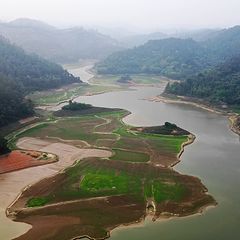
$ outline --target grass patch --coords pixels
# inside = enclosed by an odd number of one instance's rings
[[[64,186],[60,186],[54,194],[58,198],[64,199],[65,200],[83,198],[103,196],[107,196],[125,194],[137,196],[141,196],[141,179],[137,176],[131,176],[124,171],[117,171],[113,169],[100,168],[96,168],[93,166],[82,166],[80,162],[74,166],[66,170],[66,180]]]
[[[96,93],[115,91],[122,90],[122,88],[115,86],[92,85],[91,85],[72,85],[65,89],[54,91],[37,92],[33,94],[29,95],[29,96],[33,101],[35,104],[42,105],[55,104],[61,102],[63,102],[78,96],[83,96],[87,94],[98,94]]]
[[[35,198],[30,198],[27,202],[27,207],[38,207],[46,205],[48,202],[49,204],[50,198],[48,197],[33,197]]]
[[[138,84],[155,84],[159,83],[163,80],[164,80],[161,76],[153,75],[149,75],[140,74],[136,75],[130,75],[131,79],[133,80],[130,80]],[[110,84],[119,85],[119,84],[118,80],[123,76],[121,75],[98,75],[96,76],[90,80],[92,83],[96,84],[100,84],[104,85]]]
[[[112,160],[116,160],[132,162],[148,162],[150,159],[149,155],[145,153],[135,152],[123,150],[117,149],[113,149],[114,151],[114,155],[111,157],[109,158]]]
[[[170,201],[168,200],[175,201],[180,201],[184,197],[186,193],[186,189],[183,185],[176,183],[171,183],[167,184],[158,180],[154,180],[153,183],[153,191],[152,189],[153,196],[156,202],[159,203],[165,201]]]

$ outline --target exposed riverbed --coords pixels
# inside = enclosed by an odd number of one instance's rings
[[[111,240],[134,239],[190,239],[222,239],[224,240],[228,238],[237,239],[240,237],[239,227],[240,217],[240,195],[239,191],[240,173],[240,148],[239,137],[229,129],[229,123],[227,117],[198,108],[190,105],[158,103],[141,100],[142,99],[158,95],[164,89],[158,88],[139,88],[135,91],[108,93],[102,95],[87,97],[80,97],[76,100],[98,106],[125,108],[133,113],[124,119],[126,123],[139,126],[146,125],[146,126],[159,125],[167,121],[174,122],[179,126],[195,134],[197,138],[194,144],[188,147],[182,157],[182,162],[175,167],[176,170],[182,173],[199,177],[208,189],[210,193],[217,201],[219,205],[217,207],[205,212],[202,216],[194,216],[186,218],[167,221],[156,222],[146,221],[142,228],[123,228],[114,230],[111,235]]]
[[[239,137],[231,131],[228,126],[228,119],[222,115],[209,112],[192,106],[177,104],[158,103],[146,101],[141,99],[152,97],[161,93],[164,88],[164,84],[161,88],[145,87],[136,88],[136,91],[112,92],[93,96],[76,98],[78,101],[92,104],[96,106],[122,108],[133,112],[123,120],[131,125],[144,126],[160,125],[166,121],[173,122],[196,135],[196,141],[191,146],[187,147],[185,153],[181,156],[182,162],[175,166],[176,170],[182,173],[199,177],[208,189],[210,193],[217,201],[219,205],[215,208],[211,209],[200,216],[193,216],[185,218],[177,218],[170,221],[161,221],[153,222],[147,219],[141,227],[134,227],[120,228],[113,231],[110,239],[115,240],[131,239],[132,240],[161,239],[179,239],[194,240],[203,239],[207,240],[218,239],[236,239],[240,238],[239,228],[240,216],[240,195],[239,191],[240,173],[240,148]],[[5,186],[5,191],[1,190],[3,195],[0,199],[0,233],[1,239],[6,240],[25,232],[30,226],[25,224],[17,223],[10,225],[11,220],[5,218],[3,214],[10,198],[13,200],[20,188],[28,184],[27,179],[28,173],[32,169],[25,169],[11,174],[12,180],[18,181],[17,175],[25,174],[24,182],[20,185],[18,190],[14,189],[15,193],[8,190],[12,187],[4,185],[4,175],[0,176],[0,184]],[[38,167],[33,169],[44,177],[44,173],[40,170],[44,167]]]

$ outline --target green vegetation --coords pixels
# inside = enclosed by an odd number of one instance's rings
[[[30,92],[36,90],[43,90],[47,89],[56,88],[65,84],[68,84],[80,81],[80,78],[76,78],[61,67],[61,66],[51,62],[49,62],[35,55],[29,55],[25,53],[22,49],[10,44],[6,39],[0,38],[0,73],[6,76],[14,81],[21,86],[22,86],[25,92]]]
[[[163,80],[163,78],[159,76],[152,74],[131,74],[131,82],[138,84],[156,84],[160,83],[161,80]],[[123,76],[119,74],[113,75],[105,74],[107,75],[96,75],[92,80],[91,78],[91,82],[95,84],[110,85],[119,85],[119,81],[118,80]],[[122,89],[128,89],[124,86],[121,86]]]
[[[158,180],[154,180],[153,185],[153,196],[156,202],[158,203],[169,200],[173,201],[177,201],[177,202],[181,201],[184,196],[186,196],[187,192],[186,188],[182,185],[177,183],[165,183]]]
[[[240,27],[237,26],[232,28],[220,31],[212,36],[211,38],[204,41],[198,42],[191,39],[185,39],[169,38],[158,40],[151,40],[141,46],[115,53],[111,55],[101,62],[95,67],[100,74],[137,74],[141,73],[150,74],[156,74],[166,76],[175,79],[184,79],[201,72],[204,70],[209,69],[229,58],[240,54]]]
[[[137,128],[132,128],[132,130],[136,130],[145,133],[168,135],[187,135],[191,134],[187,131],[178,127],[177,125],[168,122],[164,122],[166,123],[162,126],[151,127]]]
[[[177,202],[182,200],[188,193],[188,191],[186,187],[182,184],[180,184],[176,182],[171,178],[167,179],[169,180],[167,181],[163,179],[159,179],[155,178],[157,179],[148,179],[145,181],[144,190],[144,194],[145,198],[154,198],[157,204],[166,201],[172,201]]]
[[[65,171],[65,183],[63,186],[59,186],[52,194],[58,198],[69,200],[79,198],[84,198],[102,196],[107,196],[125,194],[129,194],[138,197],[139,193],[141,193],[141,183],[140,178],[135,176],[131,176],[124,171],[117,171],[114,169],[93,166],[90,162],[87,167],[80,162],[74,166],[69,168]]]
[[[119,149],[113,149],[114,153],[115,154],[111,157],[109,158],[112,160],[124,161],[131,162],[148,162],[150,159],[148,154],[143,153],[139,152],[135,152],[127,151]]]
[[[238,106],[234,106],[236,105],[232,106],[231,105],[231,109],[234,110],[232,111],[240,115],[240,105]]]
[[[33,197],[35,198],[30,198],[27,203],[27,207],[38,207],[46,205],[50,200],[50,198],[48,197]]]
[[[172,135],[164,135],[160,133],[150,131],[145,133],[124,124],[121,120],[128,113],[125,111],[107,109],[110,111],[102,112],[97,112],[95,111],[90,114],[82,112],[73,111],[73,117],[63,117],[55,121],[45,122],[18,134],[14,141],[18,138],[27,136],[45,138],[49,136],[69,140],[77,140],[84,141],[95,147],[101,147],[113,150],[116,154],[110,159],[115,161],[136,162],[142,163],[147,162],[151,159],[153,162],[168,166],[177,161],[176,157],[181,149],[182,143],[187,141],[186,131],[179,132],[176,136]],[[154,129],[161,128],[162,127],[155,127]],[[170,131],[169,134],[173,134]]]
[[[21,49],[11,44],[4,38],[0,37],[0,107],[1,111],[0,118],[0,127],[8,124],[22,118],[29,116],[33,114],[33,105],[31,101],[24,96],[32,91],[39,90],[49,89],[58,87],[62,85],[80,81],[80,79],[73,76],[66,71],[59,65],[49,62],[34,55],[28,55]]]
[[[240,55],[229,60],[217,67],[210,71],[205,72],[194,77],[190,78],[185,81],[181,83],[177,83],[169,84],[166,89],[166,93],[181,95],[192,97],[202,98],[212,103],[217,104],[226,104],[230,106],[233,105],[235,109],[239,109],[240,105],[240,64],[239,66],[240,59]]]
[[[74,102],[71,100],[69,100],[69,104],[62,107],[62,110],[76,111],[88,109],[93,108],[93,106],[89,104],[81,103]]]
[[[124,88],[118,86],[114,86],[94,85],[74,84],[65,88],[54,91],[35,92],[32,94],[28,95],[28,96],[35,104],[39,105],[58,104],[56,103],[67,101],[76,97],[90,94],[96,94],[104,92],[117,91],[121,90]]]
[[[198,43],[190,39],[173,39],[152,40],[142,46],[120,52],[115,53],[110,56],[101,62],[96,67],[99,74],[136,74],[142,73],[149,74],[156,74],[166,76],[175,79],[182,79],[197,72],[209,67],[213,57],[211,55],[207,50]],[[207,55],[210,59],[205,59]]]
[[[93,197],[124,195],[131,196],[140,203],[147,197],[154,197],[157,203],[170,200],[173,201],[181,200],[185,196],[180,187],[176,183],[177,180],[170,173],[164,171],[168,168],[164,168],[161,179],[153,166],[149,169],[148,162],[169,166],[176,161],[176,156],[180,150],[182,143],[187,140],[187,136],[183,135],[178,136],[166,135],[151,133],[145,133],[136,130],[132,131],[132,127],[124,124],[121,119],[128,113],[123,110],[112,110],[109,112],[102,112],[97,115],[95,114],[79,116],[77,115],[73,118],[62,118],[57,121],[43,123],[25,131],[18,135],[17,138],[25,136],[39,137],[44,138],[48,136],[61,138],[68,140],[84,140],[93,148],[101,139],[103,148],[113,151],[114,155],[108,159],[104,159],[94,158],[82,160],[66,170],[62,175],[64,178],[64,184],[60,184],[53,190],[49,196],[36,196],[28,201],[27,205],[32,207],[37,206],[41,206],[49,202],[70,200]],[[110,140],[112,143],[111,147],[103,142]],[[176,126],[167,122],[169,128]],[[148,169],[145,171],[144,166]]]
[[[1,111],[0,116],[0,127],[1,127],[22,118],[29,116],[33,114],[33,105],[31,101],[24,98],[24,93],[23,89],[19,86],[19,84],[14,81],[7,78],[8,77],[2,76],[0,73],[0,107]]]
[[[125,83],[129,83],[132,79],[129,75],[124,75],[120,77],[117,81],[117,82],[125,84]]]
[[[8,143],[6,139],[0,136],[0,155],[5,154],[11,151],[10,150],[8,147]]]
[[[133,190],[136,191],[136,189],[140,190],[140,181],[137,181],[132,177],[123,173],[116,174],[116,172],[114,171],[105,171],[101,170],[103,171],[97,171],[97,173],[87,173],[80,184],[80,189],[89,193],[93,193],[95,194],[100,193],[102,194],[103,192],[108,195],[126,194]]]
[[[93,158],[78,162],[73,166],[65,170],[64,174],[64,184],[60,184],[51,191],[51,196],[45,197],[39,196],[29,199],[28,204],[27,202],[28,207],[33,207],[42,206],[49,202],[62,201],[68,201],[78,199],[98,197],[111,196],[125,195],[134,197],[135,201],[139,201],[141,202],[149,198],[153,198],[157,204],[167,201],[178,202],[184,199],[189,193],[188,188],[171,173],[171,170],[166,170],[164,171],[159,169],[160,172],[153,168],[146,168],[145,172],[141,165],[137,165],[131,170],[129,163],[121,166],[121,171],[118,167],[122,165],[111,164],[106,160]]]

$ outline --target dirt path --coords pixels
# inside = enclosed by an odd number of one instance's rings
[[[35,150],[47,152],[55,154],[59,156],[59,161],[55,163],[51,164],[22,170],[10,173],[2,174],[0,176],[0,239],[9,240],[18,236],[24,233],[29,230],[32,226],[22,223],[17,223],[12,221],[6,217],[5,211],[8,207],[17,197],[20,192],[28,185],[37,182],[42,179],[53,175],[67,167],[72,165],[76,161],[88,157],[111,157],[111,152],[105,150],[93,149],[82,149],[63,143],[53,143],[49,141],[44,141],[39,139],[33,138],[22,138],[17,142],[17,146],[24,149]]]

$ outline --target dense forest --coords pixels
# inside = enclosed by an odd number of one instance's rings
[[[165,91],[172,94],[181,95],[206,99],[206,100],[217,104],[240,105],[240,54],[214,68],[208,71],[206,71],[190,78],[180,83],[176,82],[168,85]]]
[[[36,56],[28,55],[21,49],[12,45],[5,39],[1,37],[0,40],[0,127],[23,117],[33,115],[33,106],[30,100],[26,99],[25,95],[34,90],[41,90],[54,88],[62,85],[81,81],[80,80],[67,72],[60,66],[54,63],[49,62]]]
[[[163,75],[164,76],[175,79],[184,79],[201,72],[212,68],[237,54],[240,54],[240,27],[238,26],[231,28],[216,32],[203,41],[195,41],[191,39],[181,39],[171,38],[159,40],[152,40],[141,46],[115,53],[110,56],[96,66],[97,71],[102,74],[126,74],[147,73]]]
[[[190,39],[180,39],[170,38],[172,39],[152,40],[142,46],[113,54],[97,65],[98,72],[102,74],[135,74],[139,73],[156,74],[164,75],[165,76],[176,79],[180,79],[200,71],[210,66],[212,58],[208,52],[196,42]],[[207,59],[204,57],[208,55]]]
[[[13,43],[21,47],[29,53],[34,53],[49,60],[56,62],[63,63],[75,62],[81,59],[101,59],[114,52],[123,49],[121,45],[115,40],[110,37],[93,30],[88,30],[80,28],[59,29],[42,22],[30,19],[18,19],[11,22],[5,23],[0,23],[0,35],[1,35],[7,38]]]

